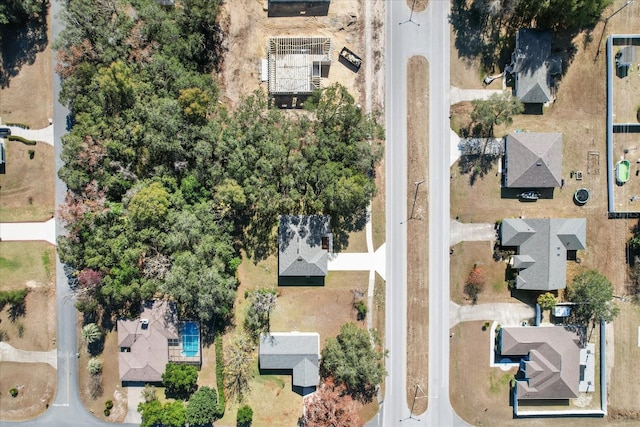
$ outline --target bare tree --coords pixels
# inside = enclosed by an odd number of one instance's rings
[[[230,345],[226,346],[224,350],[224,376],[225,388],[230,396],[234,396],[238,402],[242,402],[244,397],[244,393],[249,392],[250,390],[249,382],[253,375],[254,349],[250,338],[243,334],[238,334]]]

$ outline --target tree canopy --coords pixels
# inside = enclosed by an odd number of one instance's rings
[[[210,426],[214,420],[218,419],[221,415],[218,409],[218,400],[216,391],[208,387],[201,387],[190,397],[185,412],[185,421],[191,426]]]
[[[584,323],[604,321],[611,322],[619,314],[619,308],[612,302],[613,296],[613,286],[607,278],[595,270],[588,270],[580,273],[575,277],[571,285],[569,286],[567,296],[568,300],[576,304],[572,309],[572,315]]]
[[[346,393],[344,385],[336,386],[331,378],[321,384],[317,392],[305,400],[305,413],[302,424],[306,427],[347,427],[362,426],[363,424],[360,418],[354,400]]]
[[[162,375],[162,380],[165,387],[165,393],[167,397],[187,400],[198,388],[197,384],[198,372],[196,367],[191,365],[167,363],[165,371]]]
[[[386,374],[384,366],[384,353],[377,350],[371,343],[372,336],[370,332],[360,328],[355,323],[347,323],[341,326],[340,333],[337,337],[328,339],[322,352],[321,375],[324,378],[332,377],[337,385],[344,384],[346,393],[358,400],[369,402],[375,394],[375,388],[383,379]],[[378,337],[374,333],[374,338]]]
[[[513,121],[513,116],[524,111],[524,104],[511,94],[506,93],[494,93],[487,100],[477,99],[471,101],[473,108],[471,115],[471,119],[476,123],[480,125],[482,130],[481,135],[487,137],[494,137],[494,126],[504,124],[511,124]]]
[[[236,274],[243,248],[256,262],[276,252],[274,235],[279,214],[330,214],[336,251],[347,243],[348,232],[363,228],[367,205],[375,192],[374,169],[381,156],[382,130],[373,117],[364,114],[343,86],[337,85],[315,93],[306,111],[291,113],[269,108],[267,95],[259,91],[244,98],[237,109],[229,110],[218,101],[218,87],[209,72],[220,64],[221,32],[216,21],[219,0],[185,0],[177,8],[164,8],[154,0],[71,0],[61,14],[67,25],[56,43],[62,86],[61,99],[69,104],[73,129],[63,137],[63,166],[58,173],[68,186],[66,202],[59,210],[69,232],[58,240],[61,260],[79,271],[94,272],[77,305],[81,311],[104,310],[122,315],[135,313],[141,301],[162,294],[179,300],[183,316],[200,319],[205,328],[228,321],[238,285]]]

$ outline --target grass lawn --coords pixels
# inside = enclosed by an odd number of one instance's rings
[[[54,217],[54,181],[55,177],[54,170],[54,147],[41,141],[34,146],[29,146],[19,142],[5,140],[6,150],[5,174],[0,174],[0,222],[21,222],[44,221]],[[29,150],[33,150],[35,154],[31,160]]]
[[[47,284],[55,279],[55,247],[50,244],[43,242],[0,242],[0,290],[10,290],[21,289],[28,286],[34,286]]]
[[[22,421],[32,419],[45,412],[49,404],[53,401],[56,389],[56,370],[48,364],[40,363],[30,363],[0,362],[0,382],[2,389],[0,393],[0,419],[7,421]],[[9,393],[10,388],[16,388],[19,394],[14,398]]]
[[[613,323],[614,331],[615,361],[611,370],[610,389],[614,391],[610,396],[609,405],[610,414],[615,414],[623,418],[627,416],[635,416],[637,421],[640,421],[640,381],[630,381],[630,374],[640,372],[640,344],[639,340],[640,314],[640,307],[628,303],[617,303],[621,310],[620,314]]]

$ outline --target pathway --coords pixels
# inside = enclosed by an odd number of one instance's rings
[[[450,328],[461,322],[476,321],[482,320],[489,321],[496,321],[503,325],[518,325],[524,320],[529,320],[535,317],[535,309],[527,304],[521,303],[495,303],[461,306],[453,302],[450,302],[449,314]]]
[[[0,223],[0,241],[46,241],[52,244],[56,245],[56,222],[54,218],[51,218],[50,220],[43,222],[8,223]]]
[[[463,241],[492,241],[496,240],[496,233],[494,224],[486,223],[462,223],[451,218],[450,242],[450,246],[453,246]]]
[[[488,99],[491,95],[504,93],[503,90],[475,89],[462,89],[451,85],[450,97],[450,101],[451,105],[464,101],[480,100],[480,99],[484,100]]]
[[[5,342],[0,342],[0,362],[40,363],[45,363],[50,365],[55,369],[57,369],[57,350],[55,349],[48,351],[30,351],[17,349]]]
[[[20,127],[12,126],[8,126],[11,130],[11,134],[15,136],[19,136],[31,140],[44,142],[53,146],[54,144],[54,127],[52,123],[51,125],[45,128],[36,130],[32,129],[24,129]]]
[[[377,272],[385,280],[385,266],[386,256],[385,243],[379,249],[374,252],[360,253],[343,253],[335,254],[329,261],[328,267],[329,271],[370,271]]]

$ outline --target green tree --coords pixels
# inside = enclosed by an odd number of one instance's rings
[[[208,94],[204,91],[198,88],[189,88],[181,90],[178,99],[178,101],[186,118],[192,122],[203,124],[205,121],[208,113],[211,100]]]
[[[177,400],[177,401],[165,403],[163,410],[162,417],[162,425],[169,427],[183,427],[185,424],[185,406],[182,400]]]
[[[161,402],[157,400],[152,400],[148,402],[139,403],[137,410],[141,415],[142,418],[141,427],[152,427],[162,425],[162,420],[164,409]]]
[[[128,108],[132,107],[135,101],[136,85],[136,81],[132,71],[127,64],[122,61],[115,61],[107,67],[99,69],[96,78],[97,83],[100,89],[100,93],[104,96],[106,103],[106,111],[113,114]]]
[[[612,302],[613,296],[613,287],[607,278],[595,270],[588,270],[580,273],[575,277],[572,283],[568,288],[567,299],[576,304],[572,309],[572,314],[577,319],[585,323],[602,321],[611,322],[619,313],[619,308]]]
[[[251,304],[247,309],[244,323],[244,327],[246,331],[255,342],[262,332],[269,332],[270,322],[270,312],[276,307],[277,295],[275,289],[269,288],[254,290],[250,295]]]
[[[89,323],[82,328],[82,338],[87,344],[91,344],[101,339],[102,335],[101,331],[95,323]]]
[[[513,121],[513,116],[524,111],[524,104],[515,97],[506,92],[493,94],[486,100],[471,100],[473,108],[471,115],[473,121],[481,125],[483,136],[488,137],[494,137],[494,125],[511,124]]]
[[[237,427],[250,427],[253,419],[253,411],[251,407],[247,405],[244,405],[238,408],[236,419]]]
[[[341,326],[340,333],[336,338],[329,338],[322,352],[321,374],[324,379],[332,377],[337,385],[345,384],[347,393],[358,400],[369,402],[375,394],[376,387],[383,379],[386,374],[384,366],[384,353],[376,350],[372,343],[372,336],[370,332],[359,328],[355,323],[347,323]]]
[[[148,403],[150,402],[158,399],[157,396],[156,389],[153,385],[146,384],[142,391],[141,392],[141,397],[143,398],[144,402]]]
[[[537,302],[539,306],[540,306],[542,310],[547,310],[551,309],[556,306],[557,302],[557,298],[552,293],[548,292],[541,294],[537,297]]]
[[[200,426],[211,425],[214,420],[220,418],[217,395],[216,391],[208,387],[201,387],[191,396],[186,407],[185,414],[185,421],[191,426]]]
[[[171,203],[169,199],[169,194],[161,183],[155,182],[143,188],[133,196],[128,206],[129,216],[138,227],[158,225],[164,220],[168,212]]]
[[[173,398],[187,400],[197,389],[198,370],[195,366],[181,364],[167,363],[165,371],[162,375],[162,380],[165,387],[165,393],[168,398]]]

